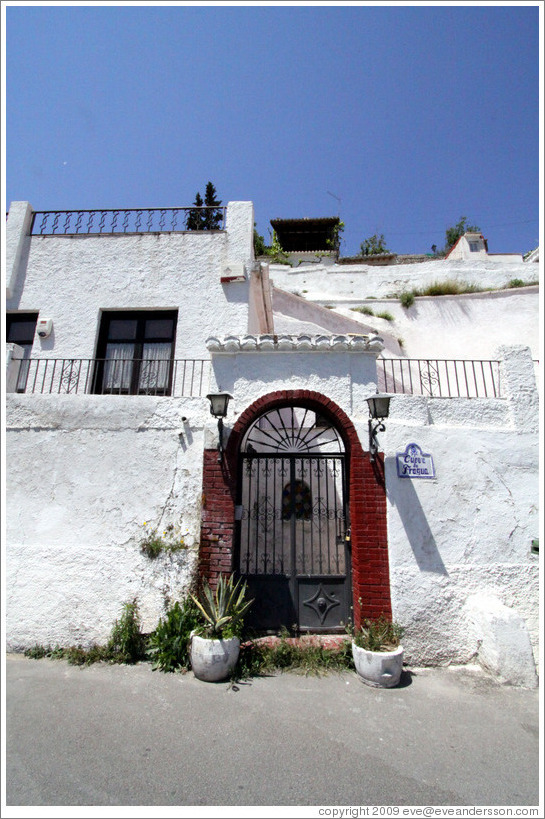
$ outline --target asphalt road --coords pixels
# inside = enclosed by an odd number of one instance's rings
[[[71,667],[64,661],[27,659],[20,655],[8,655],[6,662],[6,806],[178,806],[183,816],[183,806],[538,806],[538,761],[539,691],[502,687],[477,668],[415,669],[403,675],[401,687],[389,690],[372,689],[362,684],[353,673],[308,678],[290,672],[237,685],[201,683],[192,676],[151,672],[151,665]],[[232,815],[220,810],[208,815]]]

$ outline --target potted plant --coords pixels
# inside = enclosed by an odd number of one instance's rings
[[[195,676],[201,680],[213,682],[227,679],[234,669],[238,660],[240,649],[240,635],[243,623],[243,617],[253,601],[245,599],[246,583],[242,584],[240,580],[235,583],[233,575],[227,578],[220,576],[215,593],[205,580],[199,599],[191,595],[200,612],[203,622],[191,635],[190,656],[191,666]]]
[[[403,665],[403,647],[400,642],[404,631],[401,626],[382,615],[379,619],[365,619],[359,629],[352,631],[352,653],[357,674],[364,683],[373,687],[389,688],[394,687],[399,683]]]

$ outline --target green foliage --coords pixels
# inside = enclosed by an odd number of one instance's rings
[[[456,281],[457,280],[447,280],[434,282],[418,293],[420,295],[436,296],[445,295],[458,295],[464,293],[481,292],[482,288],[478,286]]]
[[[353,640],[357,646],[369,651],[389,651],[393,650],[399,646],[404,632],[403,628],[398,624],[381,615],[381,617],[374,619],[365,619],[362,623],[359,629],[351,631]]]
[[[164,529],[160,535],[156,527],[145,530],[146,534],[140,544],[140,551],[148,557],[153,560],[163,553],[172,553],[187,549],[184,538],[180,531],[180,526],[170,523]],[[144,528],[148,524],[144,521]]]
[[[383,311],[379,313],[376,313],[376,317],[381,318],[390,322],[394,322],[394,316],[390,313],[387,311]]]
[[[189,210],[186,219],[186,229],[195,231],[212,230],[217,230],[221,227],[223,216],[221,208],[221,200],[218,200],[215,186],[209,181],[206,186],[204,202],[199,192],[196,195],[193,208]]]
[[[218,230],[221,226],[223,218],[223,214],[220,208],[222,201],[217,199],[217,193],[214,185],[209,181],[206,187],[204,203],[206,209],[203,214],[203,230]]]
[[[194,203],[194,208],[189,211],[186,218],[186,229],[194,231],[203,229],[203,213],[202,209],[203,205],[203,201],[199,192],[197,191]]]
[[[243,624],[243,618],[253,601],[245,599],[247,585],[239,580],[235,583],[233,574],[227,579],[221,574],[214,593],[205,580],[198,600],[194,595],[190,596],[198,608],[204,620],[201,627],[204,635],[216,639],[224,637],[238,636],[241,632]]]
[[[414,302],[415,297],[424,296],[458,295],[468,293],[474,293],[481,292],[488,288],[483,288],[477,285],[460,282],[456,280],[447,280],[443,281],[436,281],[432,283],[424,288],[414,288],[409,291],[405,291],[398,297],[403,307],[410,307]]]
[[[99,662],[121,663],[125,661],[113,655],[108,646],[102,646],[93,644],[88,648],[84,648],[80,646],[72,646],[62,650],[58,648],[51,656],[54,658],[65,659],[70,665],[87,666]]]
[[[173,672],[179,669],[189,669],[190,664],[189,653],[189,644],[191,632],[196,629],[201,621],[200,614],[192,599],[188,597],[181,605],[178,601],[166,612],[165,617],[160,619],[156,628],[149,637],[148,648],[148,654],[153,663],[153,671],[158,669],[164,672]]]
[[[275,231],[273,231],[271,246],[266,248],[265,247],[265,252],[271,259],[272,263],[291,265],[288,255],[282,248]]]
[[[134,663],[145,658],[145,650],[144,637],[140,629],[140,619],[137,602],[135,598],[124,605],[121,617],[114,623],[110,638],[105,646],[93,644],[87,649],[80,645],[65,647],[58,646],[54,648],[37,645],[24,651],[25,656],[34,659],[40,659],[45,657],[53,659],[63,659],[72,665],[90,665],[96,662],[123,663]]]
[[[145,644],[143,635],[141,631],[141,621],[136,597],[133,600],[124,604],[121,617],[115,621],[107,647],[116,662],[125,663],[134,663],[145,658]]]
[[[344,221],[341,221],[333,226],[333,239],[326,239],[326,244],[334,250],[339,251],[342,239],[341,235],[344,231],[345,225]]]
[[[254,223],[253,238],[254,249],[254,253],[256,257],[266,255],[266,247],[264,237],[258,233],[255,221]]]
[[[467,225],[467,216],[462,216],[457,224],[446,229],[445,238],[446,239],[445,252],[452,248],[459,238],[467,232],[480,232],[481,229],[475,225]]]
[[[35,644],[34,646],[26,649],[25,650],[23,655],[31,659],[41,659],[50,656],[52,651],[51,646],[46,647],[39,644]]]
[[[391,253],[391,251],[386,247],[384,235],[382,234],[374,234],[374,235],[365,239],[360,246],[362,256]]]
[[[367,306],[357,306],[359,307],[355,307],[349,308],[353,311],[358,312],[364,315],[373,316],[375,315],[373,310]]]
[[[518,278],[514,278],[514,279],[509,280],[508,287],[512,288],[516,288],[525,286],[525,285],[524,281]]]
[[[414,292],[410,291],[404,291],[400,296],[400,302],[403,307],[407,309],[413,305],[415,300],[415,296]]]
[[[261,641],[251,641],[242,644],[235,675],[239,679],[245,679],[279,671],[293,671],[301,673],[318,675],[325,672],[340,672],[354,668],[350,642],[345,639],[338,648],[325,648],[319,639],[312,639],[304,641],[290,639],[288,633],[283,630],[279,640],[269,643]]]
[[[84,648],[80,645],[67,647],[56,646],[54,649],[49,645],[46,647],[37,645],[24,651],[24,655],[32,659],[40,659],[44,658],[55,659],[64,659],[70,664],[79,666],[92,664],[100,661],[114,663],[123,661],[116,658],[108,647],[93,644],[88,648]]]

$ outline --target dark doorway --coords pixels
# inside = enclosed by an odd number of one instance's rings
[[[254,598],[249,625],[261,631],[276,631],[283,626],[292,631],[327,632],[342,631],[348,620],[351,605],[350,550],[344,446],[337,430],[319,414],[303,406],[287,406],[269,411],[255,421],[244,436],[241,449],[237,507],[237,568],[240,575],[248,584],[249,595]]]

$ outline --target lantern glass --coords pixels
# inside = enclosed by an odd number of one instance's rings
[[[390,395],[382,394],[378,393],[367,398],[368,405],[371,418],[375,419],[379,419],[387,418],[389,414]]]
[[[226,416],[229,401],[233,396],[226,392],[222,392],[214,394],[209,394],[206,396],[210,402],[210,411],[213,416],[217,418],[222,418]]]

